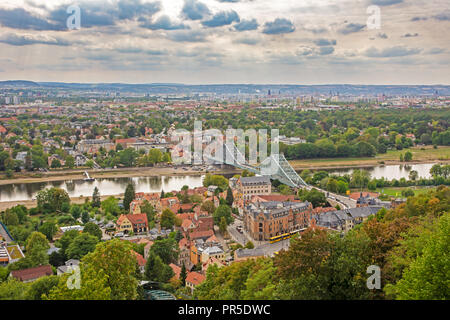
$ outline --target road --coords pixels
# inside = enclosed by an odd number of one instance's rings
[[[356,201],[346,196],[336,194],[326,191],[314,186],[307,186],[306,189],[308,190],[312,190],[310,189],[314,188],[324,193],[327,197],[327,199],[338,203],[342,208],[343,209],[351,208],[355,208],[356,206]]]

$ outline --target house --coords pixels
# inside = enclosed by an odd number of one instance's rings
[[[186,287],[190,288],[191,289],[191,293],[193,293],[194,289],[204,281],[205,281],[206,277],[203,275],[197,272],[189,272],[186,278]]]
[[[4,242],[0,242],[0,266],[7,266],[7,265],[15,262],[25,257],[25,256],[22,251],[18,245],[8,245]],[[2,238],[1,234],[0,236],[0,240]]]
[[[122,214],[118,219],[116,223],[118,232],[122,232],[126,234],[133,232],[134,233],[146,233],[148,230],[148,220],[146,214],[130,214],[126,215]]]
[[[16,279],[22,282],[26,283],[34,281],[42,277],[53,275],[53,271],[51,265],[45,265],[37,267],[20,270],[17,270],[11,271],[10,276],[11,277]]]
[[[70,272],[73,270],[73,267],[79,266],[80,262],[79,260],[73,259],[69,259],[71,260],[66,261],[64,265],[57,268],[57,275],[59,276],[65,273]]]

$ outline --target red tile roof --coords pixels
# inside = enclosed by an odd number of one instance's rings
[[[172,263],[168,265],[172,268],[172,269],[174,273],[176,278],[178,279],[180,278],[181,268],[178,266]]]
[[[145,259],[142,255],[138,253],[133,250],[132,252],[136,257],[137,262],[140,267],[145,266],[147,261]]]
[[[11,276],[21,281],[25,281],[34,280],[42,277],[47,276],[53,275],[53,271],[51,265],[45,265],[43,266],[42,266],[31,268],[21,270],[17,270],[11,271]]]
[[[206,279],[205,276],[197,272],[189,272],[186,278],[186,282],[193,284],[195,286],[196,286],[202,283]]]

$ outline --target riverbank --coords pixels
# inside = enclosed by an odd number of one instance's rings
[[[149,168],[135,168],[113,169],[99,169],[87,170],[90,176],[96,179],[119,178],[146,177],[173,176],[186,176],[205,175],[206,173],[223,174],[239,174],[241,170],[235,169],[222,169],[213,171],[197,170],[190,167],[184,167],[186,169],[169,167],[153,167]],[[42,173],[16,174],[14,178],[10,179],[3,177],[0,181],[0,185],[19,184],[62,181],[71,180],[82,180],[85,178],[84,173],[86,170],[74,170],[70,171],[53,171]]]
[[[341,158],[319,159],[314,159],[296,160],[290,161],[291,166],[296,170],[299,171],[306,169],[312,170],[331,169],[365,168],[383,165],[408,165],[432,163],[450,163],[450,147],[441,147],[434,149],[431,145],[426,147],[405,149],[401,150],[390,150],[385,154],[380,154],[374,157],[358,158]],[[413,160],[409,162],[399,162],[400,156],[408,151],[412,152]]]
[[[382,165],[386,166],[391,165],[409,165],[431,163],[450,163],[450,147],[440,147],[437,149],[430,146],[423,148],[414,148],[401,150],[389,151],[385,154],[378,155],[371,158],[342,158],[316,159],[294,160],[289,162],[296,171],[301,171],[307,169],[311,170],[361,168],[368,168]],[[131,168],[105,169],[95,169],[87,170],[90,176],[97,179],[143,177],[203,175],[207,173],[230,175],[239,174],[242,170],[229,168],[210,171],[200,170],[187,166],[183,168],[165,167]],[[18,173],[11,179],[6,179],[5,175],[0,175],[0,185],[20,184],[61,181],[70,180],[84,180],[84,169],[70,170],[52,171],[41,173]],[[407,162],[399,162],[400,154],[410,151],[413,155],[413,161]]]
[[[37,201],[35,200],[20,200],[18,201],[10,201],[0,202],[0,212],[10,208],[12,208],[19,205],[22,205],[29,209],[33,208],[37,206]],[[90,197],[86,197],[80,196],[82,197],[71,197],[71,203],[78,204],[84,204],[86,198],[92,199]],[[123,197],[124,196],[123,192],[122,194],[101,196],[101,201],[106,200],[108,197],[113,196],[119,198]]]

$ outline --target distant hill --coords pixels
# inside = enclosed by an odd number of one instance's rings
[[[122,92],[156,94],[186,94],[205,93],[228,94],[256,94],[260,93],[267,94],[270,89],[272,95],[283,94],[303,95],[320,94],[359,95],[418,95],[450,95],[450,86],[446,85],[360,85],[338,84],[316,85],[295,85],[239,84],[186,85],[184,84],[170,83],[133,84],[115,83],[74,83],[52,82],[37,82],[17,80],[18,81],[6,81],[0,82],[0,88],[12,87],[23,88],[34,88],[89,91]]]

